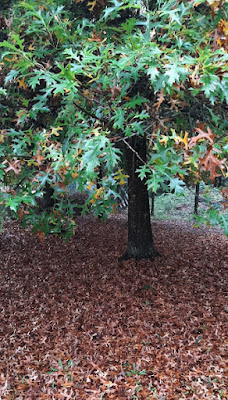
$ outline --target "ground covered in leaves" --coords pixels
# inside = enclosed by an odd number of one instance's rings
[[[156,248],[163,255],[152,262],[147,261],[118,263],[118,257],[124,252],[126,244],[126,219],[115,216],[104,222],[88,217],[78,217],[78,231],[69,243],[51,235],[42,242],[28,230],[23,232],[15,223],[7,223],[0,237],[1,246],[0,261],[0,334],[0,399],[44,400],[61,399],[97,400],[154,399],[164,400],[179,399],[227,399],[228,331],[228,300],[227,296],[228,260],[228,239],[219,232],[196,228],[186,223],[162,221],[153,223]]]

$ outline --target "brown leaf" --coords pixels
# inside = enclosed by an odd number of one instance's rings
[[[214,142],[214,139],[215,135],[214,135],[209,127],[207,127],[207,132],[200,128],[196,128],[195,131],[198,132],[198,135],[194,137],[191,138],[189,143],[190,147],[193,145],[194,145],[200,140],[208,140],[213,146]]]
[[[8,163],[9,166],[4,170],[5,172],[6,173],[10,171],[11,169],[17,176],[20,173],[21,169],[20,160],[15,159],[11,162],[7,160],[4,160],[2,164],[4,164]]]
[[[222,171],[224,168],[224,166],[226,159],[221,160],[217,156],[213,154],[213,149],[211,145],[208,151],[204,157],[200,159],[199,165],[201,169],[201,170],[210,172],[210,179],[214,182],[215,182],[215,178],[221,176]]]
[[[160,90],[162,91],[159,91],[157,98],[157,102],[154,103],[154,107],[155,106],[157,111],[158,111],[163,101],[165,101],[164,93],[164,89]]]

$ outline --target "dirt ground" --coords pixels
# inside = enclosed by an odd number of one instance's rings
[[[63,239],[53,236],[46,237],[43,243],[28,229],[24,231],[15,223],[7,222],[0,236],[0,336],[0,400],[21,399],[29,400],[58,399],[81,400],[143,399],[147,400],[204,399],[211,400],[228,399],[228,240],[222,233],[204,228],[194,228],[188,223],[165,221],[157,221],[153,223],[155,247],[163,255],[153,261],[129,261],[119,264],[117,259],[125,251],[127,236],[126,218],[114,215],[105,222],[89,217],[79,217],[77,234],[67,244]]]

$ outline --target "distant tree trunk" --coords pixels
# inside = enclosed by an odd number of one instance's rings
[[[194,209],[194,214],[198,215],[198,210],[199,198],[199,194],[200,184],[198,181],[195,188],[195,194]]]
[[[217,188],[222,186],[222,176],[218,176],[220,177],[216,177],[215,180],[215,187],[217,187]]]
[[[98,190],[99,189],[101,188],[101,184],[103,176],[102,166],[100,164],[98,167],[98,178],[96,182],[96,186]],[[100,219],[104,216],[103,215],[101,212],[100,214],[98,214],[97,218]]]
[[[154,216],[154,208],[155,198],[155,194],[152,190],[151,199],[151,215]]]
[[[149,199],[147,187],[144,180],[143,182],[135,171],[146,161],[146,137],[135,136],[128,140],[128,145],[126,150],[128,181],[128,238],[127,249],[119,261],[130,259],[148,259],[152,260],[159,254],[154,247],[150,218]]]

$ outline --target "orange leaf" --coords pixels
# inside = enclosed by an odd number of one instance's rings
[[[116,204],[112,204],[112,211],[114,214],[115,216],[117,213]]]
[[[88,41],[101,42],[102,42],[102,32],[100,31],[97,36],[95,31],[94,29],[92,36],[92,38],[89,38]],[[92,8],[89,10],[92,11]]]
[[[204,157],[200,159],[199,166],[201,166],[201,170],[210,172],[210,179],[214,182],[215,182],[215,178],[221,176],[221,172],[224,168],[224,163],[226,160],[227,159],[220,160],[217,156],[213,154],[213,149],[211,145],[207,153]],[[219,172],[220,169],[220,174]]]
[[[1,164],[5,164],[7,163],[10,165],[4,170],[6,174],[8,172],[12,169],[17,176],[20,172],[21,170],[20,160],[15,159],[13,162],[8,162],[10,161],[6,160]]]
[[[178,107],[177,104],[179,104],[179,100],[177,99],[175,99],[171,98],[170,101],[171,105],[170,110],[175,109],[173,110],[178,111]]]
[[[163,95],[164,94],[164,90],[162,89],[159,93],[157,98],[158,100],[155,104],[154,102],[154,106],[156,106],[156,110],[158,111],[162,103],[165,99]]]
[[[24,216],[24,209],[22,208],[18,211],[18,215],[21,222],[22,221]]]
[[[38,237],[41,243],[45,242],[44,241],[45,236],[44,232],[43,232],[39,230],[37,230],[36,234]]]
[[[40,149],[37,149],[37,155],[35,157],[39,166],[42,165],[42,160],[44,160],[44,156],[41,155],[41,153]]]
[[[228,188],[223,188],[222,191],[222,195],[224,198],[224,199],[228,200]]]
[[[208,126],[207,131],[207,132],[204,131],[200,128],[196,128],[195,131],[199,133],[198,135],[192,138],[191,139],[189,145],[190,143],[190,146],[195,144],[200,140],[204,139],[205,140],[209,140],[212,145],[213,145],[215,136],[212,132],[210,128]]]
[[[19,88],[21,88],[26,89],[27,87],[27,85],[24,80],[24,77],[22,77],[21,81],[19,78],[17,81],[19,84]]]

